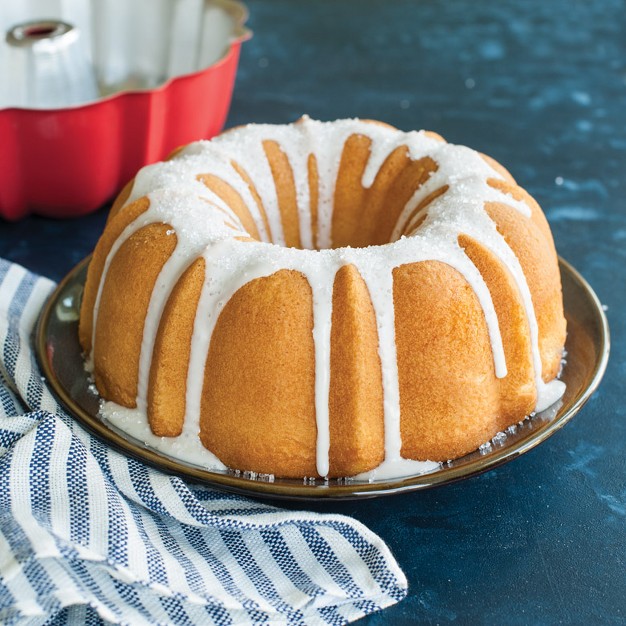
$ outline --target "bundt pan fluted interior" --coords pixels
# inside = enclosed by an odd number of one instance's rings
[[[144,165],[162,159],[176,147],[201,138],[209,138],[221,132],[229,109],[241,45],[251,34],[244,24],[248,15],[245,6],[235,0],[32,0],[7,4],[0,13],[0,26],[6,34],[0,45],[0,217],[14,221],[30,213],[54,217],[69,217],[87,214],[104,204]]]

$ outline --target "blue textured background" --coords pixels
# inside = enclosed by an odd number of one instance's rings
[[[378,118],[404,129],[434,129],[452,142],[470,145],[499,159],[540,202],[549,218],[560,253],[584,274],[607,307],[614,345],[608,371],[599,391],[569,425],[537,449],[510,464],[479,477],[437,490],[374,501],[320,505],[315,509],[340,511],[359,518],[387,541],[410,580],[410,596],[400,604],[365,621],[372,624],[455,623],[559,624],[626,623],[626,433],[623,383],[626,376],[624,261],[626,257],[626,7],[623,1],[536,0],[491,2],[428,0],[413,2],[252,0],[250,22],[256,36],[245,44],[228,126],[249,122],[289,122],[306,113],[321,120],[350,116]],[[0,222],[0,254],[57,280],[93,248],[107,213],[101,211],[83,219],[63,222],[33,218],[12,225]]]

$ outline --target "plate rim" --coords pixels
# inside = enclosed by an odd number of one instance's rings
[[[607,319],[599,299],[587,281],[571,264],[558,256],[561,273],[567,273],[588,299],[600,331],[599,356],[594,364],[590,381],[575,397],[571,406],[553,419],[527,434],[510,446],[504,446],[464,466],[446,466],[429,473],[377,482],[328,482],[318,479],[312,485],[304,479],[298,484],[253,480],[241,476],[202,469],[164,455],[146,446],[139,446],[108,427],[106,423],[81,407],[74,399],[58,378],[48,358],[47,349],[48,331],[54,308],[67,286],[83,272],[91,259],[91,254],[74,267],[63,279],[49,297],[40,314],[36,328],[35,351],[39,365],[52,392],[71,417],[110,447],[167,473],[241,495],[286,500],[317,501],[361,499],[393,495],[439,487],[482,474],[516,458],[536,447],[562,428],[585,404],[597,388],[607,368],[610,350],[610,333]]]

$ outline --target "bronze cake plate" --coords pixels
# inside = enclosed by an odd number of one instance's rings
[[[42,311],[37,331],[36,348],[42,371],[49,385],[61,403],[80,424],[118,451],[185,479],[246,495],[305,500],[334,498],[343,499],[366,498],[424,489],[447,484],[476,475],[499,466],[534,448],[567,423],[583,406],[597,387],[605,371],[609,353],[609,329],[601,304],[590,286],[570,264],[560,258],[565,314],[567,321],[566,361],[561,378],[568,385],[564,396],[557,405],[527,419],[474,452],[444,464],[432,472],[404,478],[369,481],[350,479],[313,480],[277,479],[234,471],[213,471],[164,455],[109,424],[99,416],[99,397],[95,394],[84,366],[78,338],[79,309],[89,258],[75,267],[59,285]]]

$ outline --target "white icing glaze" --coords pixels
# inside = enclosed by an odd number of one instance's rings
[[[212,453],[202,445],[197,433],[191,433],[187,430],[176,438],[160,437],[153,434],[143,412],[137,409],[129,409],[112,402],[104,402],[101,408],[101,413],[104,419],[121,431],[128,434],[139,442],[144,443],[152,449],[163,452],[169,456],[209,470],[227,470],[226,466]]]
[[[560,381],[542,383],[537,322],[522,267],[484,209],[485,202],[503,202],[529,218],[531,208],[486,183],[490,178],[503,179],[476,151],[435,140],[422,132],[403,133],[392,128],[351,120],[324,124],[305,118],[290,126],[252,125],[230,131],[213,140],[188,145],[173,160],[144,168],[138,175],[127,203],[148,195],[150,208],[125,229],[112,248],[106,261],[94,309],[94,349],[101,294],[111,260],[125,241],[142,227],[152,223],[166,223],[177,236],[177,246],[158,276],[145,323],[140,362],[137,410],[127,410],[107,401],[102,413],[119,427],[164,452],[185,459],[185,447],[193,440],[201,447],[198,436],[204,370],[212,333],[222,308],[242,285],[286,268],[305,275],[312,289],[315,357],[315,400],[317,431],[317,470],[320,477],[328,475],[330,436],[329,418],[330,346],[333,283],[336,272],[344,265],[354,264],[368,287],[376,318],[383,383],[385,459],[382,465],[358,478],[385,479],[432,471],[439,464],[401,458],[400,405],[393,305],[393,269],[404,264],[430,260],[440,261],[454,267],[471,286],[483,310],[492,347],[496,377],[506,377],[507,371],[497,315],[486,282],[458,243],[459,234],[466,234],[482,244],[506,264],[518,288],[528,320],[538,396],[537,410],[542,410],[563,396],[564,386]],[[406,147],[411,159],[432,158],[439,167],[415,192],[399,215],[390,244],[362,248],[332,248],[331,231],[335,184],[346,139],[355,134],[371,139],[370,156],[362,178],[363,187],[370,187],[386,158],[398,147]],[[145,415],[150,363],[159,323],[169,293],[186,268],[201,255],[206,262],[206,275],[194,323],[186,396],[186,414],[182,434],[176,439],[151,436]],[[287,248],[275,185],[264,147],[266,141],[275,141],[288,158],[294,175],[302,249]],[[237,215],[222,199],[196,179],[210,172],[234,188],[249,208],[260,235],[261,242],[241,241],[234,237],[247,235]],[[310,154],[315,155],[318,172],[317,250],[314,249],[307,161]],[[204,455],[194,443],[186,460],[209,467],[224,467],[211,453]],[[270,233],[265,227],[261,212],[243,176],[232,166],[235,161],[253,183],[265,211]],[[415,208],[433,192],[445,186],[449,188],[414,215]],[[416,231],[414,227],[426,212],[428,216]]]

